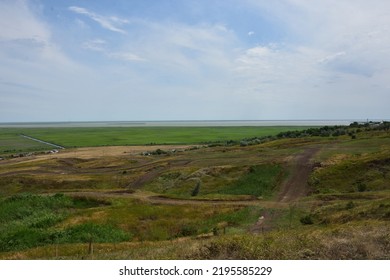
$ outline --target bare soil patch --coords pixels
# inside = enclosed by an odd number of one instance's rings
[[[307,182],[311,172],[312,172],[314,165],[313,167],[312,159],[315,155],[320,149],[319,147],[309,147],[304,152],[297,155],[291,160],[290,167],[290,174],[284,183],[282,184],[280,192],[278,196],[278,202],[293,202],[309,193],[309,187]]]
[[[310,191],[308,184],[308,179],[314,167],[312,160],[316,154],[320,149],[320,147],[311,147],[306,149],[302,152],[290,158],[289,163],[290,174],[282,184],[280,191],[277,198],[276,204],[286,205],[295,201],[302,197],[307,195]],[[250,228],[250,232],[255,233],[261,233],[272,229],[271,220],[276,218],[275,214],[271,214],[270,210],[265,210],[256,223]]]

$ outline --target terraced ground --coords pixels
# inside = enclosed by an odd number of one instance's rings
[[[203,145],[90,147],[65,149],[55,154],[36,154],[20,158],[11,158],[0,161],[0,193],[2,202],[0,208],[0,259],[79,259],[84,258],[107,259],[342,259],[390,259],[390,134],[386,131],[361,130],[353,135],[318,137],[281,138],[251,145],[231,145],[209,146]]]

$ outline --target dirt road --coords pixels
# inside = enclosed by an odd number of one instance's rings
[[[282,185],[277,201],[280,202],[285,202],[287,203],[295,201],[300,198],[308,194],[309,188],[307,182],[310,175],[313,169],[312,159],[319,150],[319,147],[310,147],[301,153],[296,155],[292,160],[290,164],[289,170],[290,174]]]
[[[275,204],[279,209],[281,205],[285,206],[305,196],[309,193],[308,179],[313,169],[313,164],[312,159],[320,149],[320,147],[309,147],[302,152],[296,155],[290,160],[289,167],[289,175],[282,184]],[[250,232],[255,233],[259,233],[271,230],[272,228],[271,222],[275,217],[276,213],[272,213],[268,210],[265,210],[256,223],[251,227]]]

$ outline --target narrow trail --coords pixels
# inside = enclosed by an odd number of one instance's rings
[[[280,202],[287,202],[287,203],[295,201],[300,198],[307,195],[309,192],[309,187],[307,182],[310,175],[313,169],[313,164],[311,160],[320,149],[319,147],[314,147],[307,148],[304,152],[295,156],[290,165],[290,174],[282,185],[277,201]]]
[[[275,204],[278,206],[275,208],[280,208],[279,204],[285,206],[305,196],[309,193],[308,179],[313,169],[312,159],[320,149],[320,147],[311,147],[306,149],[301,153],[294,156],[289,165],[289,175],[282,184]],[[250,228],[250,232],[256,234],[271,230],[272,228],[271,222],[275,217],[276,214],[272,213],[268,210],[265,210],[256,223]]]
[[[51,143],[35,138],[22,134],[18,135],[20,136],[27,139],[41,143],[52,146],[59,149],[65,149],[65,147]]]
[[[107,192],[81,191],[83,192],[71,192],[65,193],[72,196],[80,196],[100,198],[114,198],[127,197],[137,199],[144,202],[153,204],[170,205],[221,205],[244,206],[262,206],[268,208],[284,208],[288,207],[288,203],[283,203],[271,201],[264,201],[255,199],[241,200],[219,200],[197,199],[190,199],[170,198],[144,192],[111,191]]]

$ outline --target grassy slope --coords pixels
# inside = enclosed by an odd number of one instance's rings
[[[250,167],[269,166],[284,166],[284,162],[293,154],[309,146],[321,144],[322,149],[315,159],[320,165],[312,174],[311,183],[315,192],[310,196],[283,209],[266,209],[273,218],[273,231],[257,236],[244,233],[263,211],[261,207],[251,207],[196,205],[153,205],[141,200],[109,198],[111,205],[77,210],[53,227],[71,231],[76,226],[76,232],[99,234],[99,231],[93,231],[88,223],[107,225],[131,235],[131,242],[113,244],[105,243],[95,245],[95,258],[121,259],[126,258],[139,259],[190,258],[213,259],[217,258],[260,259],[390,259],[390,195],[389,180],[390,136],[385,133],[374,134],[362,133],[352,140],[348,136],[336,138],[284,139],[248,147],[220,147],[195,150],[176,155],[164,155],[149,157],[134,157],[131,166],[118,158],[118,165],[104,170],[107,181],[106,190],[115,189],[120,178],[126,183],[151,172],[156,175],[143,186],[158,193],[164,193],[164,188],[180,196],[184,193],[188,199],[198,179],[202,180],[199,196],[207,189],[210,193],[221,188],[227,192],[237,183],[250,181]],[[75,176],[94,176],[94,170],[102,170],[104,159],[79,162],[54,161],[50,163],[60,170],[65,168]],[[47,245],[21,252],[2,253],[1,258],[55,258],[55,244],[48,242]],[[80,258],[89,257],[86,243],[72,244],[65,242],[58,246],[59,258]],[[201,240],[192,237],[198,234],[209,233],[222,222],[228,225],[227,235]],[[49,190],[52,183],[58,181],[58,174],[41,174],[39,178],[31,174],[36,180],[37,190],[39,182]],[[46,163],[40,163],[42,172],[50,171]],[[55,187],[56,192],[67,188],[59,183]],[[18,192],[30,187],[20,182]],[[176,161],[189,162],[183,165],[175,165]],[[257,175],[267,177],[271,172],[261,173]],[[311,222],[300,223],[304,216]],[[366,184],[365,188],[358,188],[359,184]],[[177,236],[185,237],[184,242]]]

